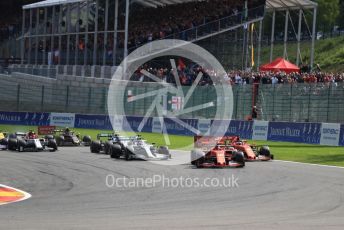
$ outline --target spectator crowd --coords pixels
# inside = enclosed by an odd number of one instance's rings
[[[185,64],[183,60],[179,58],[177,69],[181,84],[185,86],[189,86],[193,84],[199,73],[202,73],[202,77],[199,83],[200,86],[217,84],[217,80],[223,80],[229,84],[234,85],[268,84],[286,84],[309,83],[331,83],[336,84],[344,82],[344,73],[327,73],[318,71],[313,73],[293,73],[287,74],[284,72],[254,72],[234,71],[230,71],[221,79],[217,76],[215,71],[205,69],[198,65],[193,63]],[[163,81],[174,84],[175,82],[172,68],[165,68],[153,67],[146,64],[135,72],[130,80],[134,81],[149,82],[154,81],[145,75],[142,70],[145,70],[161,79]]]

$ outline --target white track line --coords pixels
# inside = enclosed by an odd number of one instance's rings
[[[285,163],[298,164],[305,165],[316,166],[320,167],[333,168],[344,169],[344,167],[339,166],[323,165],[319,164],[307,163],[297,162],[291,161],[277,160],[273,160],[273,161]]]
[[[2,203],[2,204],[0,202],[0,205],[3,205],[14,203],[26,200],[32,197],[32,195],[24,191],[8,186],[1,184],[0,183],[0,187],[2,187],[6,188],[11,189],[18,192],[23,194],[24,196],[24,197],[18,200],[11,202],[6,203]]]

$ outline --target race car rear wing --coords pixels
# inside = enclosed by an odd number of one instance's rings
[[[18,136],[26,136],[26,133],[24,132],[16,132],[15,135]]]
[[[65,131],[66,130],[57,129],[53,131],[55,132],[53,133],[61,133]]]
[[[106,138],[110,139],[116,136],[118,134],[114,133],[100,133],[102,134],[97,134],[97,139],[100,140],[102,138]]]

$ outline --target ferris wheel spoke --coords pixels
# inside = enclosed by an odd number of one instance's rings
[[[147,121],[150,117],[151,116],[153,111],[156,107],[158,102],[158,96],[151,105],[147,111],[145,115],[138,128],[138,131],[141,132],[144,126],[147,122]]]
[[[163,113],[163,109],[160,104],[156,104],[158,116],[159,118],[160,124],[162,128],[164,138],[165,142],[166,145],[170,145],[170,143],[169,134],[168,134],[166,126],[163,124],[165,124],[164,119]]]
[[[175,61],[174,59],[170,59],[171,67],[172,67],[172,71],[177,87],[178,91],[177,95],[181,97],[185,96],[184,95],[180,81],[180,76],[179,78],[178,72]]]
[[[197,135],[199,135],[202,133],[197,129],[195,128],[181,120],[177,118],[173,117],[167,117],[170,119],[182,126],[187,129],[193,133]]]
[[[195,81],[192,85],[190,89],[185,97],[183,104],[183,106],[184,104],[183,109],[188,102],[190,98],[195,90],[195,89],[199,83],[202,77],[203,77],[203,73],[201,72],[200,72],[195,80]]]
[[[196,106],[181,110],[176,113],[171,114],[171,115],[178,116],[190,113],[196,111],[197,111],[208,108],[213,107],[215,106],[214,102],[210,102],[200,105]]]

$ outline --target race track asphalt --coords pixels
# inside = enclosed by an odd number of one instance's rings
[[[21,202],[0,206],[0,229],[13,230],[46,230],[103,229],[243,229],[344,229],[344,169],[323,167],[274,161],[270,162],[251,162],[243,169],[194,169],[190,165],[164,166],[142,161],[134,161],[114,160],[105,155],[92,154],[87,147],[62,148],[56,153],[44,152],[24,153],[0,151],[0,183],[23,190],[31,194],[32,198]],[[165,178],[197,178],[201,181],[206,178],[217,178],[221,181],[225,178],[237,178],[239,187],[232,188],[218,187],[169,187],[158,184],[154,187],[119,188],[106,186],[107,174],[119,178],[151,178],[155,175],[165,176]]]

